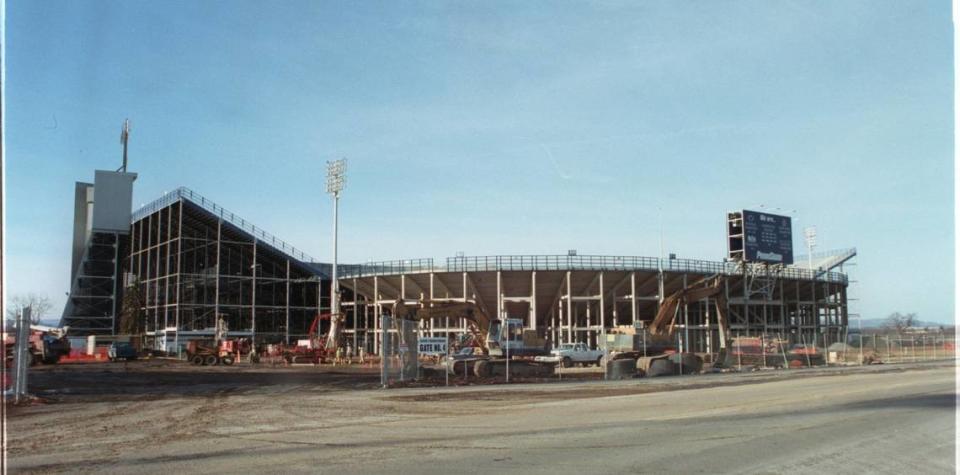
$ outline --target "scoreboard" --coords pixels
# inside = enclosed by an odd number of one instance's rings
[[[788,265],[794,263],[792,235],[792,225],[790,217],[768,213],[746,210],[728,213],[728,254],[731,259],[749,262],[762,262]]]

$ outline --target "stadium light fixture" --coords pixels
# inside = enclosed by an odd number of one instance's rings
[[[816,245],[816,237],[817,235],[815,226],[809,226],[804,229],[805,242],[807,246],[808,252],[808,265],[811,270],[813,270],[813,250]]]
[[[331,293],[331,314],[335,316],[339,315],[340,311],[338,291],[339,291],[337,272],[338,242],[338,206],[340,195],[344,187],[345,180],[346,162],[345,158],[327,162],[327,174],[326,191],[333,196],[334,204],[333,235],[333,251]],[[331,325],[334,325],[335,318],[331,318]]]

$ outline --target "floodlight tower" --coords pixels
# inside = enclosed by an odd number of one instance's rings
[[[340,159],[333,161],[327,161],[327,187],[326,191],[333,196],[334,206],[333,233],[333,251],[331,293],[331,330],[330,335],[334,335],[333,326],[340,312],[339,297],[338,293],[339,289],[337,275],[338,235],[338,206],[340,195],[344,185],[345,179],[346,159]]]
[[[804,229],[805,241],[807,246],[808,254],[808,267],[813,271],[813,250],[816,245],[816,226],[809,226]]]

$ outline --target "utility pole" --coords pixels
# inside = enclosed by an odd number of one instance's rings
[[[327,192],[333,196],[334,206],[333,233],[333,251],[331,293],[331,307],[330,330],[328,334],[327,348],[333,348],[336,343],[335,339],[339,332],[337,327],[340,323],[340,313],[339,290],[337,271],[338,243],[338,207],[340,195],[345,181],[346,159],[327,161]]]

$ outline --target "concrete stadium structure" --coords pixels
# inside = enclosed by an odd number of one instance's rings
[[[857,253],[853,250],[816,256],[813,267],[751,264],[736,262],[626,256],[551,255],[497,256],[457,256],[438,263],[429,258],[339,266],[340,300],[345,319],[344,337],[355,347],[379,354],[381,334],[379,315],[389,314],[394,302],[473,301],[491,317],[518,318],[554,343],[575,341],[598,345],[600,335],[618,326],[644,327],[652,321],[664,298],[709,276],[721,277],[723,309],[733,335],[778,335],[795,343],[842,341],[846,337],[848,280],[842,265]],[[192,338],[211,337],[218,318],[226,321],[230,336],[251,336],[259,343],[292,342],[305,337],[316,314],[330,312],[330,265],[322,263],[191,190],[181,187],[132,213],[122,226],[115,223],[121,214],[110,206],[111,224],[105,231],[89,224],[98,216],[97,188],[80,183],[77,189],[73,286],[63,320],[74,327],[73,334],[118,334],[123,293],[134,287],[139,295],[140,326],[157,348],[174,352]],[[717,352],[720,339],[714,299],[683,304],[677,314],[676,343],[691,351]],[[111,190],[99,194],[113,199],[118,188],[128,204],[134,175],[99,171],[97,185]],[[466,332],[465,323],[438,317],[420,324],[424,335],[452,337]],[[102,302],[96,309],[88,301]]]
[[[341,305],[347,317],[347,335],[360,345],[379,352],[379,319],[373,317],[388,312],[399,298],[412,305],[422,301],[467,301],[477,303],[488,315],[523,319],[527,328],[535,329],[553,342],[585,342],[595,347],[602,333],[618,326],[644,327],[652,321],[664,297],[708,276],[721,275],[727,320],[733,335],[779,335],[793,342],[833,342],[845,339],[848,320],[847,297],[848,278],[844,273],[794,267],[751,265],[727,262],[623,256],[539,255],[535,256],[475,256],[451,257],[439,266],[429,259],[382,262],[353,267],[340,279],[340,285],[353,293]],[[692,351],[712,353],[719,349],[717,316],[712,298],[681,306],[675,333],[679,344]],[[464,333],[466,323],[440,318],[422,322],[422,331],[428,336],[447,336]],[[832,254],[818,262],[839,261],[853,250]]]

